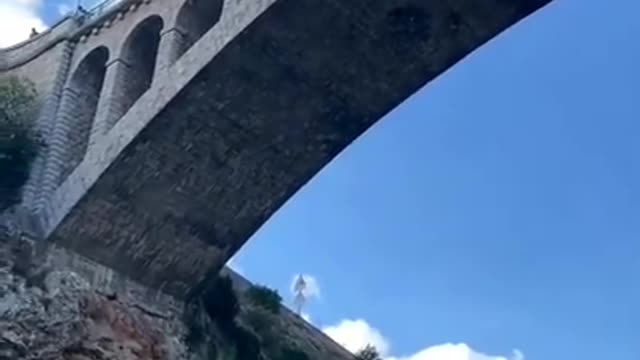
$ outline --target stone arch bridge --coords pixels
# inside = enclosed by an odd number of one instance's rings
[[[178,297],[184,296],[211,273],[217,272],[269,216],[347,145],[411,94],[496,35],[550,2],[539,0],[122,0],[98,13],[80,14],[65,18],[44,33],[13,47],[0,50],[0,76],[15,75],[31,77],[39,92],[41,109],[37,125],[47,140],[47,148],[36,161],[24,194],[23,206],[30,212],[37,236],[108,267],[140,283]]]

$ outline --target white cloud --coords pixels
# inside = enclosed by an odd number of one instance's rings
[[[484,354],[476,351],[466,344],[462,343],[455,344],[451,343],[437,345],[428,347],[414,354],[407,356],[396,357],[388,355],[391,347],[389,341],[376,329],[370,325],[363,319],[352,320],[346,319],[334,326],[325,327],[323,330],[326,334],[351,352],[354,353],[370,344],[376,347],[381,355],[387,360],[525,360],[524,355],[518,350],[514,350],[512,355],[507,357],[503,356],[493,356]]]
[[[323,330],[328,336],[351,352],[354,353],[368,345],[374,345],[381,355],[386,356],[390,348],[390,344],[382,335],[378,330],[368,324],[365,320],[361,319],[352,320],[346,319],[336,325],[323,328]]]
[[[45,31],[47,27],[41,16],[41,7],[44,0],[0,0],[0,48],[8,47],[28,39],[33,28],[40,32]],[[57,7],[57,11],[60,16],[68,15],[75,10],[75,1],[70,0],[60,3]],[[83,5],[85,9],[91,9],[103,0],[84,0]],[[114,0],[108,6],[113,6],[121,0]]]
[[[511,360],[525,360],[525,357],[523,352],[522,352],[518,349],[514,349],[513,352],[513,356],[512,354]]]
[[[0,48],[13,45],[29,38],[32,27],[39,31],[46,30],[46,26],[39,14],[41,4],[41,0],[0,0]]]
[[[432,346],[420,351],[417,353],[407,357],[393,358],[387,358],[387,360],[524,360],[524,357],[519,350],[514,350],[512,355],[508,357],[500,356],[492,356],[478,352],[470,348],[467,344],[461,343],[456,344],[448,343],[439,345]]]
[[[307,274],[301,274],[306,284],[305,290],[304,288],[303,293],[306,299],[320,298],[320,288],[317,280],[314,276]],[[295,296],[296,292],[295,291],[295,286],[299,275],[294,275],[291,280],[290,287],[291,294]]]
[[[65,16],[71,14],[74,10],[74,8],[68,3],[62,3],[57,6],[57,8],[58,14],[61,16]]]

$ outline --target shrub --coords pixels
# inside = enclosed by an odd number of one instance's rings
[[[250,301],[254,304],[263,308],[275,314],[278,314],[280,310],[282,298],[277,291],[264,286],[254,285],[247,292],[247,296]]]
[[[32,83],[13,77],[5,79],[0,79],[0,174],[0,211],[16,204],[20,201],[22,187],[28,179],[31,165],[36,156],[41,144],[36,132],[32,129],[35,110],[35,104],[36,94]]]
[[[379,353],[377,349],[373,346],[369,344],[365,347],[357,352],[355,356],[356,360],[382,360],[382,358]]]
[[[34,118],[35,112],[34,103],[37,95],[33,83],[26,79],[20,79],[16,77],[0,78],[0,108],[5,119],[15,123],[32,122]]]
[[[239,321],[240,304],[233,287],[231,279],[227,276],[209,280],[203,286],[199,298],[205,313],[217,326],[224,338],[228,338],[234,345],[236,359],[243,360],[263,360],[265,356],[274,360],[308,360],[308,356],[304,353],[292,348],[283,346],[277,333],[273,330],[274,324],[277,320],[274,315],[278,313],[280,309],[282,298],[276,291],[263,286],[252,286],[244,295],[254,306],[246,307],[246,315],[243,319],[248,327],[244,327]],[[191,344],[203,340],[206,329],[191,319],[190,324],[190,331],[187,338]]]

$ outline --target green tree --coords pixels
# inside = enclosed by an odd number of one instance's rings
[[[22,187],[28,179],[32,162],[35,158],[41,144],[39,139],[33,128],[36,107],[35,105],[36,93],[32,83],[26,80],[22,80],[15,77],[0,79],[0,175],[0,211],[20,202]]]
[[[355,356],[357,360],[382,360],[382,358],[378,351],[375,347],[370,344],[369,344],[357,352]]]
[[[252,303],[265,309],[274,314],[278,314],[280,310],[282,298],[277,291],[264,286],[254,285],[248,290],[246,294],[248,298]]]

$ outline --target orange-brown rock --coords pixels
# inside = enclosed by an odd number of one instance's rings
[[[82,341],[75,347],[64,351],[63,360],[169,360],[163,335],[158,331],[140,315],[134,313],[131,308],[115,299],[109,299],[93,292],[84,299],[83,320],[84,335]]]
[[[159,322],[167,320],[155,317],[139,305],[98,293],[83,277],[71,271],[38,269],[20,256],[16,256],[16,248],[29,247],[30,243],[19,240],[13,244],[4,237],[0,243],[0,319],[0,360],[185,360],[184,346],[178,341],[175,333],[168,334]]]

